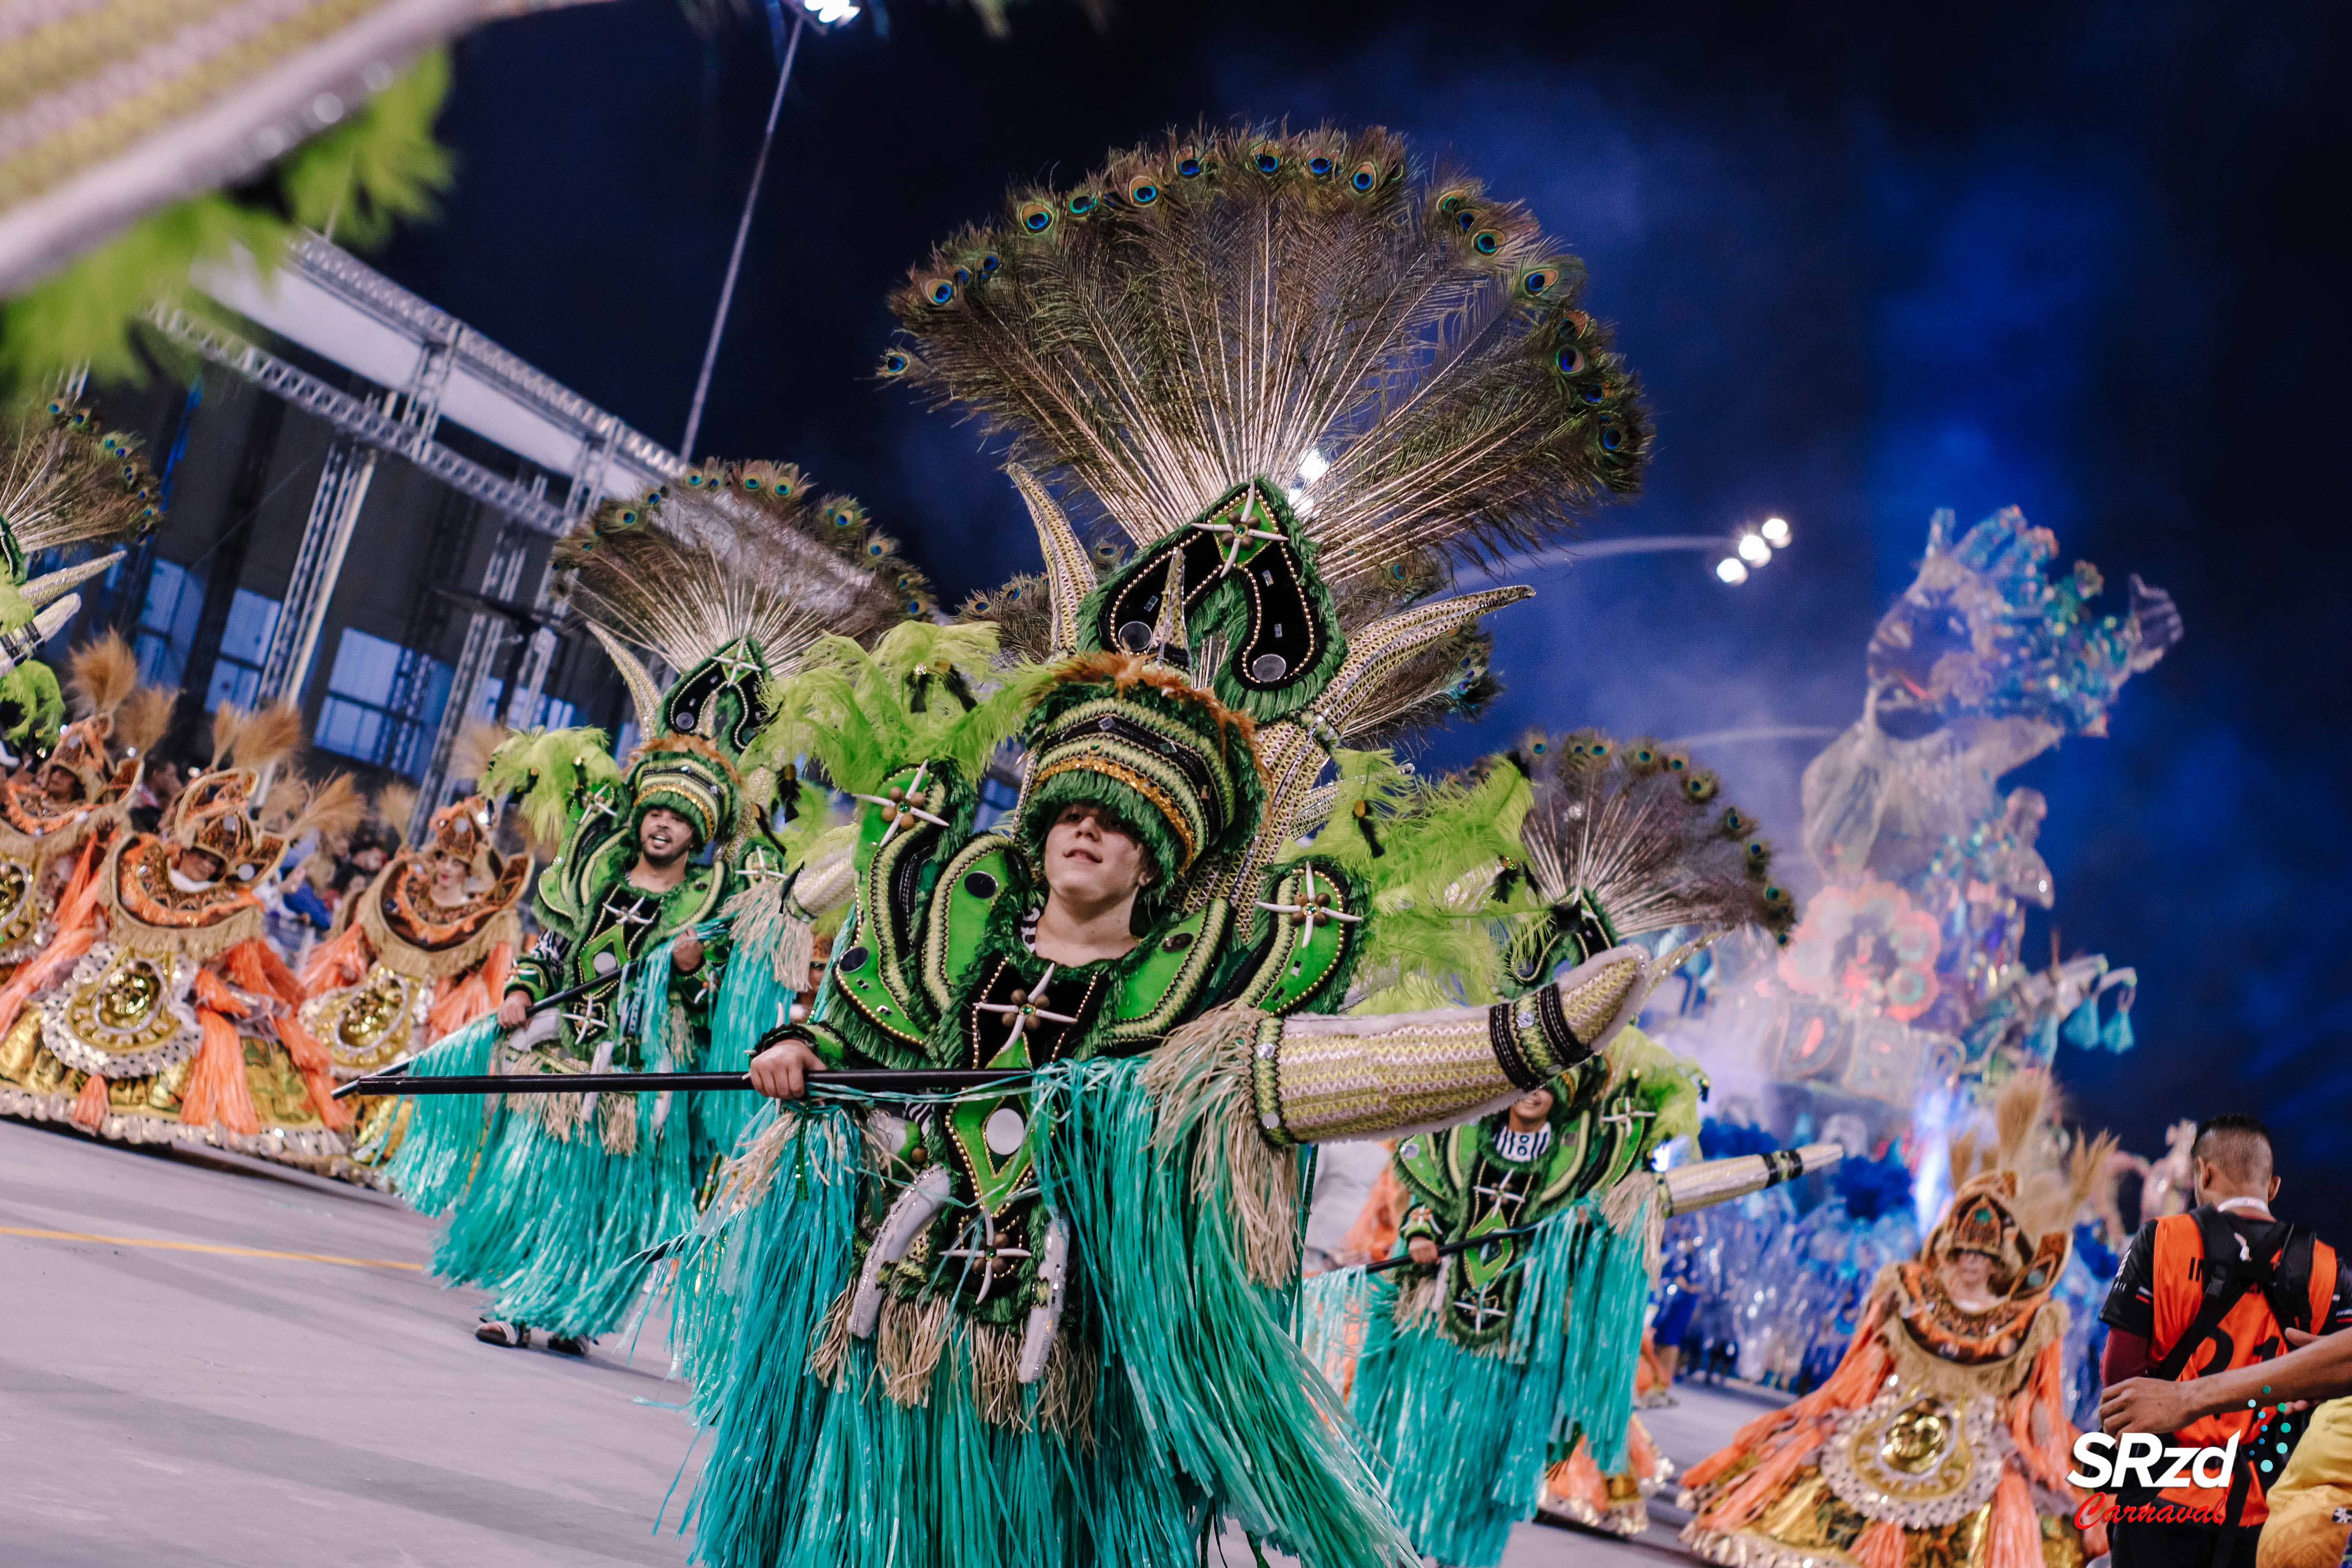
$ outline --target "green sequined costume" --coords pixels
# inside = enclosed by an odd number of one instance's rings
[[[892,306],[908,335],[882,369],[982,416],[1012,442],[1010,474],[1037,525],[1045,572],[982,599],[1008,649],[1047,668],[1022,681],[1023,797],[995,831],[973,831],[971,769],[910,748],[851,788],[867,798],[854,907],[801,1039],[838,1066],[1013,1070],[1018,1084],[887,1102],[822,1097],[781,1112],[732,1168],[686,1259],[675,1322],[713,1447],[695,1507],[699,1559],[716,1568],[1190,1563],[1224,1521],[1297,1552],[1313,1568],[1371,1568],[1412,1554],[1332,1394],[1291,1339],[1303,1144],[1454,1124],[1489,1112],[1604,1048],[1643,989],[1645,956],[1612,950],[1513,1002],[1352,1017],[1350,984],[1391,889],[1351,857],[1298,847],[1331,821],[1336,759],[1476,703],[1490,689],[1479,620],[1527,589],[1441,598],[1449,558],[1554,537],[1571,508],[1633,484],[1647,434],[1634,381],[1577,299],[1579,272],[1517,205],[1418,177],[1388,133],[1242,129],[1186,133],[1122,153],[1072,190],[1015,193],[1003,222],[961,232],[919,267]],[[1145,847],[1157,878],[1139,899],[1132,952],[1080,966],[1047,963],[1027,939],[1045,896],[1039,850],[1056,806],[1100,805]],[[838,782],[839,736],[890,731],[871,710],[832,705],[799,736]],[[1129,547],[1084,545],[1055,491]]]
[[[866,560],[863,512],[845,498],[814,499],[791,466],[754,463],[690,469],[673,493],[608,504],[559,547],[557,563],[577,573],[572,600],[622,671],[647,740],[622,773],[594,731],[518,735],[493,760],[484,789],[522,795],[521,808],[543,835],[560,826],[562,847],[536,886],[541,941],[516,964],[508,989],[548,1006],[509,1037],[488,1018],[440,1041],[412,1067],[418,1073],[561,1074],[740,1068],[751,1033],[780,1021],[803,981],[784,959],[795,928],[804,967],[808,916],[781,886],[786,854],[765,818],[776,781],[740,763],[767,718],[761,692],[830,630],[871,636],[923,602],[895,556]],[[583,1341],[621,1327],[635,1305],[648,1249],[690,1227],[711,1172],[733,1146],[749,1107],[744,1097],[551,1093],[492,1100],[455,1096],[421,1099],[393,1171],[403,1194],[425,1211],[455,1210],[435,1258],[436,1274],[492,1291],[489,1317]],[[645,814],[659,806],[684,817],[693,831],[693,856],[675,887],[653,890],[633,881]],[[629,644],[651,647],[679,677],[658,689]],[[689,931],[705,946],[693,973],[674,971],[671,950]],[[731,1055],[713,1049],[713,1020],[736,1042]],[[758,948],[738,954],[733,936],[754,934]]]

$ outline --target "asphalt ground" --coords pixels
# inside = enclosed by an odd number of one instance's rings
[[[425,1270],[436,1226],[385,1196],[250,1160],[131,1150],[56,1130],[0,1121],[0,1564],[7,1568],[237,1568],[288,1562],[333,1568],[502,1568],[508,1565],[683,1564],[688,1554],[674,1528],[692,1482],[683,1385],[669,1378],[658,1316],[630,1343],[602,1342],[584,1360],[481,1345],[471,1337],[480,1295],[438,1286]],[[1532,1522],[1516,1531],[1504,1568],[1552,1568],[1653,1558],[1692,1561],[1674,1543],[1671,1496],[1653,1500],[1652,1530],[1637,1542]],[[1680,1467],[1704,1456],[1771,1396],[1681,1386],[1678,1406],[1643,1413],[1663,1449]]]

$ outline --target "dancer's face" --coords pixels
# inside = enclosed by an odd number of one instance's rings
[[[1945,1265],[1945,1275],[1948,1287],[1956,1292],[1980,1298],[1990,1294],[1993,1260],[1987,1255],[1977,1252],[1963,1252],[1951,1257]]]
[[[184,878],[194,882],[208,883],[218,880],[225,868],[222,862],[207,852],[193,847],[182,849],[174,863],[174,868]]]
[[[1148,851],[1099,806],[1089,803],[1075,803],[1063,807],[1046,835],[1044,875],[1052,892],[1076,906],[1097,908],[1111,905],[1150,885],[1154,874]]]
[[[656,806],[646,811],[640,828],[640,848],[646,859],[656,865],[666,866],[690,851],[695,840],[692,826],[683,816],[667,807]]]

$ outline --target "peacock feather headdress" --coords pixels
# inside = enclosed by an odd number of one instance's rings
[[[157,484],[132,439],[107,430],[91,411],[61,399],[13,405],[0,411],[0,731],[12,746],[38,750],[55,742],[64,706],[55,672],[31,656],[72,617],[80,603],[70,590],[121,560],[119,552],[32,576],[33,565],[43,552],[74,544],[120,538],[151,529],[162,510]]]
[[[1514,938],[1510,961],[1515,983],[1539,984],[1561,961],[1571,963],[1639,936],[1685,927],[1701,942],[1752,923],[1784,939],[1798,916],[1796,900],[1771,874],[1772,850],[1751,815],[1720,798],[1720,779],[1680,752],[1646,738],[1622,743],[1588,728],[1559,738],[1537,731],[1512,756],[1528,774],[1533,796],[1519,832],[1527,878],[1543,910]]]
[[[636,500],[604,503],[587,524],[560,543],[555,563],[574,573],[571,601],[621,670],[645,735],[684,734],[708,741],[732,761],[741,756],[768,719],[761,692],[770,679],[792,672],[809,646],[829,633],[866,642],[892,624],[933,608],[929,586],[848,497],[818,497],[799,469],[790,464],[711,462],[688,471],[673,487]],[[665,690],[633,648],[649,651],[674,678]]]
[[[1637,385],[1600,325],[1579,306],[1582,271],[1516,203],[1490,198],[1475,180],[1425,174],[1389,132],[1197,130],[1119,153],[1072,190],[1015,192],[1001,222],[963,230],[937,250],[891,301],[907,340],[886,354],[881,372],[964,407],[1010,441],[1011,476],[1028,505],[1045,549],[1045,652],[1056,655],[1126,652],[1182,668],[1228,709],[1255,720],[1269,786],[1265,830],[1234,869],[1251,878],[1276,841],[1304,828],[1331,750],[1474,702],[1489,689],[1477,618],[1529,593],[1517,586],[1429,603],[1454,559],[1498,556],[1556,538],[1577,510],[1635,486],[1649,438]],[[1055,490],[1088,523],[1110,524],[1133,549],[1104,574]]]

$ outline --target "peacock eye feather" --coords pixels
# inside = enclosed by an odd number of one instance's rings
[[[993,276],[1001,268],[1002,262],[1001,257],[992,251],[982,255],[978,260],[979,271],[983,278]]]
[[[1532,298],[1539,298],[1550,288],[1554,280],[1554,275],[1547,269],[1538,268],[1526,274],[1521,282],[1522,292]]]
[[[1626,442],[1623,428],[1612,421],[1602,420],[1599,432],[1599,443],[1604,450],[1612,453],[1619,452]]]
[[[1336,163],[1328,154],[1316,153],[1307,158],[1307,167],[1310,174],[1318,178],[1327,178],[1335,171]]]
[[[948,279],[934,279],[925,286],[925,298],[928,303],[934,308],[941,308],[952,303],[956,296],[956,284]]]
[[[1176,165],[1176,171],[1180,178],[1190,180],[1200,177],[1204,173],[1204,165],[1200,158],[1188,156],[1179,160]]]
[[[1379,169],[1377,164],[1369,161],[1359,165],[1350,177],[1349,182],[1350,187],[1360,194],[1368,194],[1375,189],[1380,182]]]
[[[885,547],[881,541],[877,540],[868,541],[866,549],[870,558],[880,559],[885,553]]]
[[[1581,350],[1572,343],[1563,347],[1557,353],[1556,363],[1559,369],[1564,374],[1577,374],[1587,369],[1587,362]]]
[[[1127,192],[1128,201],[1139,207],[1149,206],[1156,203],[1160,195],[1160,187],[1155,182],[1146,177],[1139,177],[1130,181]]]
[[[893,350],[886,353],[880,364],[883,375],[893,377],[903,375],[910,369],[912,361],[905,352]]]
[[[971,274],[968,268],[959,266],[952,273],[952,279],[955,285],[960,288],[968,285],[971,279]]]
[[[1596,382],[1585,385],[1580,388],[1581,396],[1587,404],[1596,405],[1603,402],[1609,395],[1610,388],[1605,382]]]
[[[1472,239],[1472,246],[1479,254],[1490,256],[1496,254],[1501,245],[1501,236],[1495,230],[1487,229],[1477,232]]]
[[[1476,225],[1477,216],[1475,210],[1465,206],[1457,208],[1454,213],[1454,221],[1459,228],[1465,234],[1471,232]]]
[[[1252,158],[1253,166],[1262,174],[1271,175],[1279,172],[1282,161],[1279,153],[1270,147],[1258,150]]]
[[[1097,204],[1097,197],[1091,192],[1080,191],[1072,194],[1067,197],[1065,205],[1070,216],[1076,218],[1085,218],[1094,212]]]
[[[1017,220],[1024,230],[1034,236],[1040,236],[1051,229],[1055,220],[1055,210],[1050,205],[1042,201],[1033,200],[1022,204],[1017,212]]]

